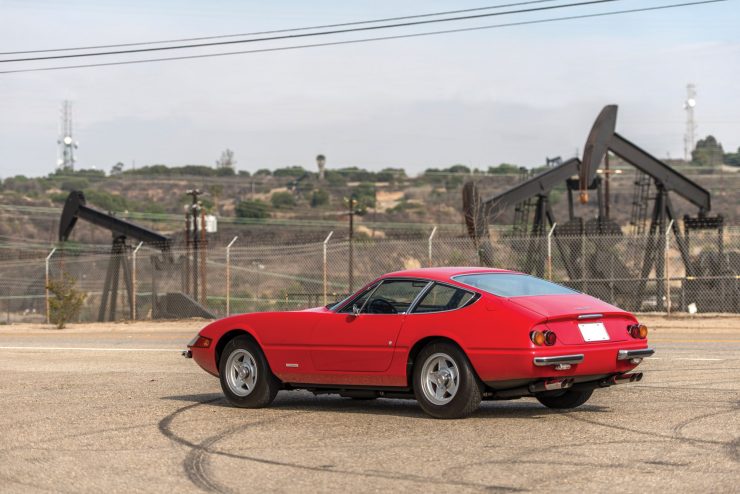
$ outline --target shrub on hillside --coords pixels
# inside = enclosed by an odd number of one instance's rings
[[[270,199],[273,207],[278,208],[291,208],[295,206],[296,202],[294,197],[292,193],[286,191],[284,192],[277,192],[273,193]]]
[[[268,205],[261,201],[257,200],[249,200],[247,201],[242,201],[238,202],[235,208],[236,216],[242,218],[266,218],[269,216]]]
[[[330,195],[326,190],[322,189],[317,189],[312,192],[310,203],[312,208],[323,206],[329,204]]]
[[[46,288],[47,288],[52,296],[49,300],[49,320],[59,329],[63,329],[67,323],[78,317],[79,313],[86,298],[87,294],[76,289],[76,280],[66,273],[62,278],[50,281]]]

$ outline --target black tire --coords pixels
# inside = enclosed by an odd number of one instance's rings
[[[547,392],[536,395],[536,398],[540,403],[549,408],[556,409],[568,409],[575,408],[585,403],[591,396],[593,392],[593,389],[583,390],[576,390],[570,389],[565,391]]]
[[[219,377],[222,389],[228,401],[234,406],[246,408],[258,408],[267,406],[273,401],[280,388],[280,382],[272,373],[261,349],[252,339],[246,336],[238,336],[229,341],[225,346],[221,354],[219,365]],[[238,364],[248,360],[248,365],[243,365],[244,378],[234,368],[234,359]],[[238,382],[242,382],[243,386],[238,386]],[[254,368],[256,373],[252,374]],[[243,358],[240,362],[239,357]]]
[[[427,345],[420,351],[415,360],[413,370],[413,386],[416,399],[425,413],[435,418],[446,419],[454,419],[466,417],[478,409],[481,402],[481,387],[469,361],[463,351],[453,344],[445,342],[438,342]],[[457,382],[456,391],[448,397],[445,393],[446,387],[439,388],[439,383],[435,389],[433,381],[427,377],[429,371],[439,367],[434,365],[434,360],[449,359],[448,365],[453,365],[457,370]],[[449,400],[444,403],[436,403],[429,398],[438,389],[442,389],[444,396],[441,400]]]

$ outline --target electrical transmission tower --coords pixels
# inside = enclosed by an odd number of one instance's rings
[[[687,96],[684,105],[684,109],[686,112],[686,128],[684,138],[684,159],[687,161],[691,161],[692,157],[692,151],[694,150],[696,125],[694,118],[694,109],[696,105],[696,88],[694,84],[687,84]]]
[[[59,146],[58,151],[57,168],[64,170],[74,171],[74,167],[76,160],[75,155],[75,151],[78,147],[78,142],[74,141],[73,136],[72,111],[72,105],[70,101],[66,100],[62,103],[60,122],[59,137],[57,142]]]

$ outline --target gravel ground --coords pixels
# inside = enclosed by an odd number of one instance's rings
[[[218,382],[177,352],[205,322],[193,321],[158,323],[76,325],[62,331],[43,325],[0,326],[0,492],[122,492],[205,491],[216,492],[277,491],[368,492],[389,490],[477,492],[578,491],[631,492],[738,492],[740,472],[740,317],[665,317],[645,315],[641,319],[651,327],[651,343],[658,352],[639,367],[646,375],[642,382],[596,391],[588,404],[567,413],[548,410],[532,399],[484,403],[473,417],[456,421],[429,420],[413,401],[381,400],[362,402],[301,392],[282,392],[270,409],[240,410],[225,404]]]

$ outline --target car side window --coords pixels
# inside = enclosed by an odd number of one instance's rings
[[[419,294],[423,288],[427,286],[429,282],[421,281],[399,280],[385,280],[371,295],[364,307],[363,313],[374,314],[398,314],[407,312],[410,306]]]
[[[374,284],[366,290],[357,296],[350,302],[348,303],[338,312],[343,313],[353,313],[353,306],[360,308],[365,305],[366,301],[369,296],[373,291],[378,284]]]
[[[435,284],[424,296],[414,309],[414,313],[428,313],[454,310],[465,306],[474,298],[475,294],[455,287],[439,284]]]

